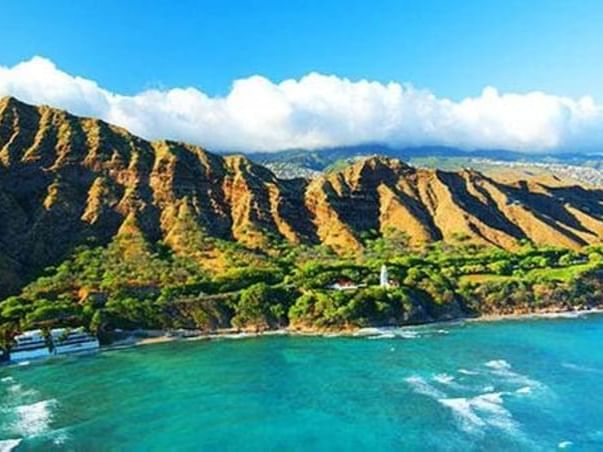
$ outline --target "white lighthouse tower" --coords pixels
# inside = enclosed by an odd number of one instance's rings
[[[388,288],[389,286],[389,280],[387,268],[385,264],[383,264],[381,268],[380,275],[380,287],[384,288]]]

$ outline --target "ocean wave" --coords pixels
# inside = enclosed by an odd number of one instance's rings
[[[257,335],[256,333],[252,333],[240,332],[241,333],[236,333],[222,334],[218,336],[213,336],[209,338],[213,340],[230,339],[244,339],[254,337],[258,336]]]
[[[14,433],[27,437],[40,435],[48,431],[53,415],[53,411],[57,404],[56,399],[49,399],[25,405],[18,406],[14,408],[16,419],[11,427]]]
[[[12,451],[19,446],[19,445],[22,441],[22,439],[8,439],[6,440],[0,440],[0,452],[8,452]]]
[[[601,369],[585,366],[579,365],[572,363],[562,363],[562,367],[573,370],[581,372],[597,374],[603,374],[603,369]]]
[[[503,402],[503,393],[500,392],[496,393],[486,393],[472,399],[472,403],[476,408],[479,411],[486,415],[486,422],[490,425],[512,434],[516,432],[517,428],[517,423],[513,418],[511,412],[504,407]]]
[[[559,441],[558,448],[561,449],[565,449],[573,445],[573,442],[569,441],[561,441],[560,443]]]
[[[443,398],[438,401],[446,407],[451,409],[455,417],[460,423],[462,429],[468,432],[481,432],[481,428],[485,426],[486,424],[484,420],[474,412],[473,408],[469,400],[465,398]]]
[[[50,438],[55,446],[64,446],[71,438],[69,433],[66,428],[62,428],[64,429],[59,429],[49,432],[46,436]]]
[[[368,327],[366,328],[362,328],[354,332],[354,336],[361,337],[369,336],[373,336],[383,334],[384,328],[380,328]]]
[[[479,375],[479,372],[474,370],[470,370],[462,368],[461,368],[457,370],[460,374],[473,376],[478,375]]]
[[[433,381],[434,380],[439,383],[444,385],[448,385],[454,382],[455,378],[454,376],[444,373],[440,374],[438,374],[433,377]]]
[[[10,376],[6,376],[8,377],[4,377],[1,379],[0,380],[2,383],[10,383],[14,382],[14,378]]]
[[[368,336],[368,339],[372,340],[387,339],[392,339],[396,338],[396,335],[393,333],[385,333],[383,334],[371,336]]]
[[[486,393],[470,398],[446,398],[438,400],[441,404],[451,409],[454,415],[460,423],[460,427],[464,430],[471,433],[483,433],[484,429],[489,428],[495,428],[511,434],[517,434],[518,428],[518,423],[514,420],[510,411],[504,407],[503,393],[499,392]]]
[[[11,380],[6,382],[11,385],[6,387],[7,397],[3,400],[2,407],[13,406],[23,405],[22,404],[35,398],[39,393],[34,389],[27,389],[23,387],[23,385],[17,382],[11,378]]]
[[[441,328],[437,329],[421,327],[370,327],[368,328],[363,328],[355,332],[353,336],[360,337],[364,337],[370,339],[413,339],[448,334],[450,331]]]
[[[520,390],[519,394],[526,394],[528,391],[524,388],[529,387],[531,391],[536,389],[545,390],[546,386],[541,382],[513,370],[511,364],[501,358],[497,360],[492,360],[485,363],[485,365],[489,370],[491,374],[511,384],[520,386]]]
[[[496,370],[506,370],[511,369],[511,365],[506,361],[502,359],[497,359],[499,360],[492,360],[485,363],[485,366]]]
[[[423,378],[414,374],[413,376],[408,377],[404,380],[411,386],[415,393],[428,396],[437,399],[445,398],[446,394],[430,384]]]
[[[373,327],[369,328],[363,328],[357,331],[354,335],[358,337],[365,337],[369,339],[393,339],[397,338],[410,339],[414,339],[420,337],[419,332],[409,329],[405,328],[389,327]]]
[[[393,334],[398,337],[400,337],[406,339],[413,339],[418,338],[423,336],[419,333],[419,332],[411,330],[400,329],[400,330],[395,331]]]
[[[557,312],[545,313],[535,314],[531,317],[535,318],[556,319],[556,318],[565,319],[572,319],[582,317],[590,313],[587,311],[567,311],[565,312]]]
[[[12,393],[16,393],[23,392],[23,387],[21,384],[15,383],[17,384],[12,384],[12,385],[8,387],[8,391]]]

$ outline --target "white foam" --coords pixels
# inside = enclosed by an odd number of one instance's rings
[[[478,375],[479,373],[479,372],[471,370],[467,370],[467,369],[462,368],[457,371],[461,374],[468,375]]]
[[[13,393],[18,392],[22,392],[22,385],[20,384],[14,384],[8,387],[8,391]]]
[[[485,363],[485,366],[496,370],[507,370],[511,369],[511,365],[506,361],[502,359],[497,359],[499,360],[492,360]]]
[[[244,339],[248,338],[255,337],[258,335],[254,333],[239,332],[241,333],[220,334],[222,335],[212,337],[210,338],[216,340],[225,339]]]
[[[472,398],[450,398],[438,400],[445,406],[451,409],[458,420],[462,429],[468,432],[476,433],[481,432],[487,427],[499,429],[508,433],[515,434],[517,430],[517,424],[514,420],[510,412],[504,407],[502,393],[498,392],[488,392]]]
[[[411,330],[400,330],[395,334],[398,336],[407,339],[412,339],[420,337],[420,336],[419,332]]]
[[[443,374],[438,374],[433,377],[433,379],[439,383],[446,385],[450,384],[451,383],[455,380],[455,377],[445,373],[441,373]]]
[[[373,336],[369,336],[368,339],[374,340],[383,339],[393,339],[397,336],[395,334],[391,333],[386,333],[382,334]]]
[[[56,430],[52,432],[52,440],[54,445],[58,446],[62,446],[69,441],[70,437],[68,432],[64,429],[59,429],[61,430]]]
[[[578,318],[583,316],[589,312],[587,311],[566,311],[568,312],[563,312],[543,313],[532,316],[538,318],[553,319],[559,318],[564,319],[569,319]]]
[[[373,336],[382,334],[382,329],[376,328],[361,328],[354,333],[354,336]]]
[[[568,448],[574,444],[570,441],[563,441],[559,443],[558,446],[559,449],[564,449]]]
[[[0,452],[9,452],[14,450],[22,441],[22,439],[9,439],[7,440],[0,440]]]
[[[414,375],[416,376],[410,376],[404,380],[413,388],[414,392],[434,398],[438,399],[445,398],[446,394],[431,385],[427,382],[422,377]]]
[[[6,376],[8,377],[3,377],[0,381],[3,383],[10,383],[14,382],[14,378],[10,376]]]
[[[420,332],[406,328],[402,328],[384,327],[380,328],[374,327],[369,328],[363,328],[355,332],[353,336],[364,337],[371,339],[392,339],[396,338],[413,339],[421,337]]]
[[[16,404],[22,403],[23,399],[30,397],[36,397],[37,391],[33,389],[24,389],[20,383],[17,383],[12,380],[12,384],[6,388],[9,395],[10,399],[14,401],[13,405]]]
[[[470,432],[480,431],[482,427],[486,425],[485,423],[474,411],[469,400],[465,398],[446,398],[438,400],[440,403],[452,410],[454,415],[459,421],[463,430]]]
[[[502,393],[486,393],[472,399],[471,401],[472,405],[479,411],[483,413],[487,416],[486,421],[490,426],[496,427],[509,433],[513,433],[516,429],[516,423],[513,419],[511,414],[503,405]]]
[[[529,387],[532,389],[546,389],[544,384],[527,376],[511,370],[512,366],[505,360],[492,360],[485,363],[485,366],[489,368],[491,373],[496,376],[505,380],[506,382],[519,385],[522,387]]]
[[[47,431],[53,415],[53,409],[58,402],[54,399],[50,399],[26,405],[19,406],[14,409],[17,419],[12,429],[17,433],[24,436],[34,436],[39,435]]]
[[[516,390],[515,393],[520,394],[530,394],[532,391],[532,387],[528,386],[524,386]]]

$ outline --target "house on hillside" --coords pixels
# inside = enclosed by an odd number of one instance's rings
[[[340,291],[349,290],[357,290],[358,288],[365,287],[365,284],[357,284],[352,281],[348,279],[340,279],[327,286],[328,289],[336,290]]]

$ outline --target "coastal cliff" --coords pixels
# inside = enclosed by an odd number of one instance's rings
[[[10,332],[27,326],[81,324],[98,331],[120,328],[231,328],[272,329],[280,327],[342,329],[376,325],[398,325],[481,315],[588,307],[600,304],[599,277],[603,253],[599,245],[603,236],[603,191],[576,186],[552,186],[533,181],[500,182],[469,169],[458,172],[414,168],[396,159],[373,156],[345,168],[308,179],[279,180],[270,170],[242,156],[221,156],[192,145],[170,141],[149,142],[97,119],[83,118],[45,106],[30,106],[10,97],[0,100],[0,298],[0,322]],[[383,263],[391,267],[392,287],[379,287],[377,273]],[[358,287],[353,291],[339,291],[328,288],[341,279]]]
[[[448,242],[460,236],[479,243],[515,250],[519,241],[527,240],[539,245],[554,245],[575,248],[599,242],[603,233],[603,192],[579,187],[551,187],[537,183],[520,182],[503,184],[468,169],[457,173],[413,168],[395,159],[375,157],[362,160],[345,169],[308,180],[279,180],[273,173],[242,156],[220,157],[199,147],[170,141],[149,142],[100,120],[79,117],[46,106],[34,107],[9,97],[0,100],[0,265],[4,291],[19,287],[17,275],[32,274],[68,255],[76,247],[91,239],[106,245],[125,229],[137,229],[149,242],[163,241],[176,252],[195,254],[198,264],[213,272],[224,268],[222,252],[210,243],[212,238],[234,241],[252,249],[268,247],[274,240],[300,244],[324,244],[343,254],[362,248],[362,235],[372,230],[381,233],[392,228],[408,234],[414,246],[442,240]],[[199,245],[193,252],[188,245],[193,241]]]

